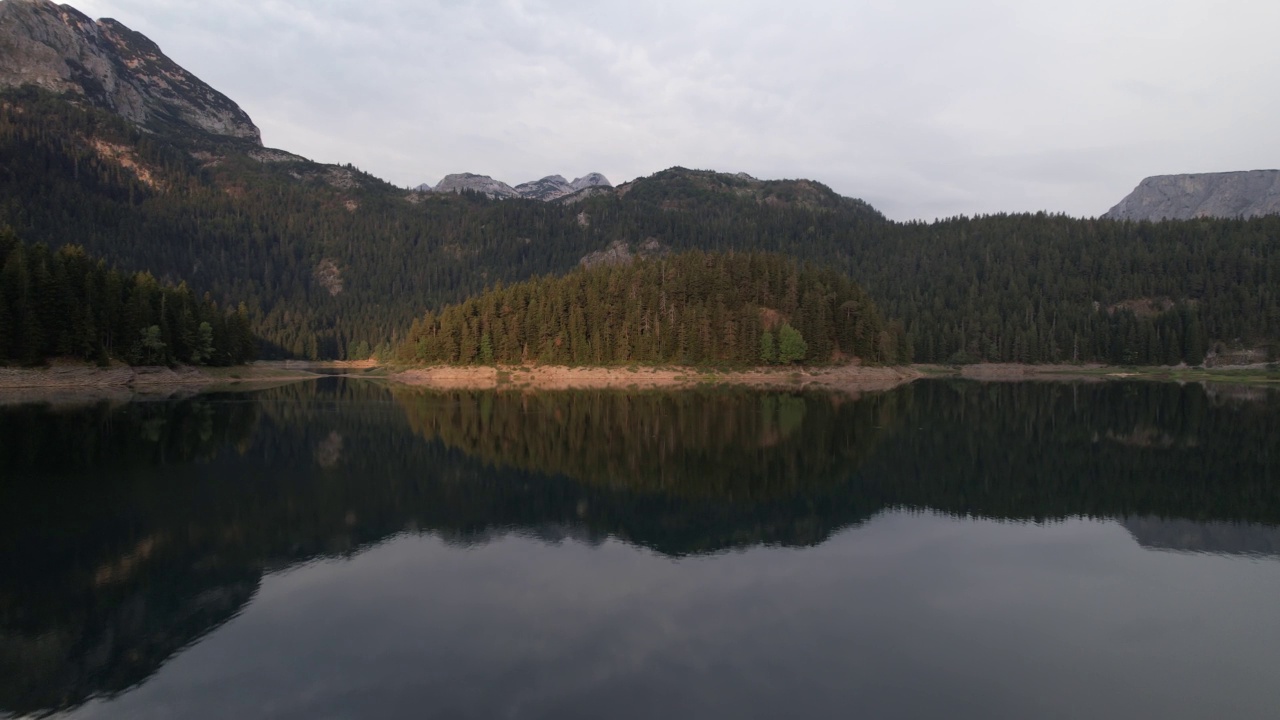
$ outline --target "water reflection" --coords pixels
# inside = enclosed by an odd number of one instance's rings
[[[1198,522],[1180,519],[1166,519],[1147,517],[1124,518],[1122,524],[1143,548],[1183,552],[1280,558],[1280,527],[1248,523]]]
[[[95,405],[80,409],[12,408],[0,411],[0,693],[0,710],[20,714],[61,710],[136,687],[174,655],[244,610],[270,572],[326,557],[345,558],[401,532],[428,533],[456,546],[479,546],[512,536],[598,547],[612,537],[672,558],[771,546],[810,547],[894,509],[1036,522],[1077,517],[1108,518],[1121,523],[1143,547],[1226,553],[1275,554],[1280,495],[1274,448],[1280,447],[1280,400],[1274,392],[1240,397],[1173,385],[984,385],[934,381],[858,399],[718,390],[672,394],[600,392],[548,394],[393,391],[369,382],[327,379],[249,394],[214,394],[168,402]]]

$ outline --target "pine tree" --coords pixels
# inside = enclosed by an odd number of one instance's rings
[[[766,330],[761,334],[760,345],[760,351],[759,358],[761,362],[767,365],[774,364],[778,360],[777,350],[775,346],[774,337],[772,332]]]

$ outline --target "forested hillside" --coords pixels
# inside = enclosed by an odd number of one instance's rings
[[[11,360],[33,364],[54,356],[75,357],[104,364],[113,358],[135,364],[231,365],[254,358],[257,348],[244,307],[224,312],[208,299],[198,299],[187,285],[164,285],[147,273],[125,274],[109,269],[104,261],[91,258],[78,246],[64,246],[55,252],[42,245],[26,247],[9,231],[0,231],[0,362]]]
[[[145,134],[117,117],[29,89],[0,97],[0,224],[9,223],[26,239],[55,246],[73,242],[127,270],[151,270],[164,280],[182,282],[224,304],[243,300],[268,356],[347,358],[402,340],[413,319],[496,285],[570,270],[586,255],[620,243],[677,252],[693,249],[779,252],[847,274],[863,286],[889,320],[901,320],[917,361],[1107,361],[1136,363],[1197,362],[1217,344],[1276,347],[1280,333],[1280,218],[1125,223],[1040,214],[960,218],[931,223],[891,223],[864,202],[843,198],[812,181],[758,181],[741,176],[674,168],[570,203],[488,199],[471,194],[423,194],[395,188],[353,168],[321,165],[231,139]]]
[[[805,267],[781,255],[705,253],[694,251],[670,257],[643,259],[624,265],[604,265],[496,289],[415,321],[397,355],[400,360],[431,364],[567,364],[572,365],[663,364],[752,366],[764,364],[823,363],[855,358],[872,363],[907,363],[911,354],[899,327],[886,325],[871,299],[848,278],[830,270]]]
[[[245,301],[257,332],[267,341],[267,352],[306,357],[344,357],[353,350],[389,341],[425,308],[481,289],[490,281],[568,268],[591,247],[583,232],[566,242],[548,216],[566,212],[537,202],[501,203],[474,197],[442,196],[414,205],[403,192],[356,170],[314,164],[280,153],[207,138],[166,138],[144,133],[113,115],[68,104],[45,93],[28,90],[9,95],[0,106],[0,222],[12,225],[25,238],[54,246],[72,241],[129,269],[147,269],[172,282],[184,280],[222,302]],[[558,224],[573,234],[574,222]],[[527,228],[519,237],[506,229]]]

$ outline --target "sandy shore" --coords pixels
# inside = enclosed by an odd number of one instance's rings
[[[1126,368],[1098,364],[1058,365],[983,364],[962,366],[918,365],[903,367],[867,367],[767,368],[720,372],[693,368],[561,367],[438,367],[407,369],[381,368],[372,361],[346,362],[262,362],[228,368],[96,366],[78,362],[56,361],[43,368],[0,367],[0,405],[43,402],[146,399],[177,396],[218,389],[250,389],[320,377],[314,370],[348,369],[351,377],[388,380],[408,385],[444,389],[518,389],[541,390],[593,389],[677,389],[711,385],[724,385],[783,390],[812,389],[852,393],[890,389],[924,377],[953,377],[985,382],[1067,382],[1139,379],[1158,381],[1277,385],[1280,376],[1261,366],[1222,367],[1204,370],[1181,367],[1157,368]]]
[[[678,389],[710,384],[720,384],[773,389],[816,389],[853,392],[890,389],[923,376],[911,368],[845,366],[835,368],[765,369],[725,372],[701,372],[692,368],[579,368],[557,367],[507,368],[479,367],[438,367],[407,370],[390,375],[388,379],[405,384],[443,389],[478,389],[511,388],[543,390],[592,389]]]

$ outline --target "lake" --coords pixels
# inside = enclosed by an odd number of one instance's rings
[[[0,716],[91,718],[650,718],[654,717],[1269,718],[1280,716],[1280,392],[1153,383],[997,384],[935,380],[857,397],[715,388],[677,392],[436,392],[333,377],[265,390],[121,403],[0,407]]]

